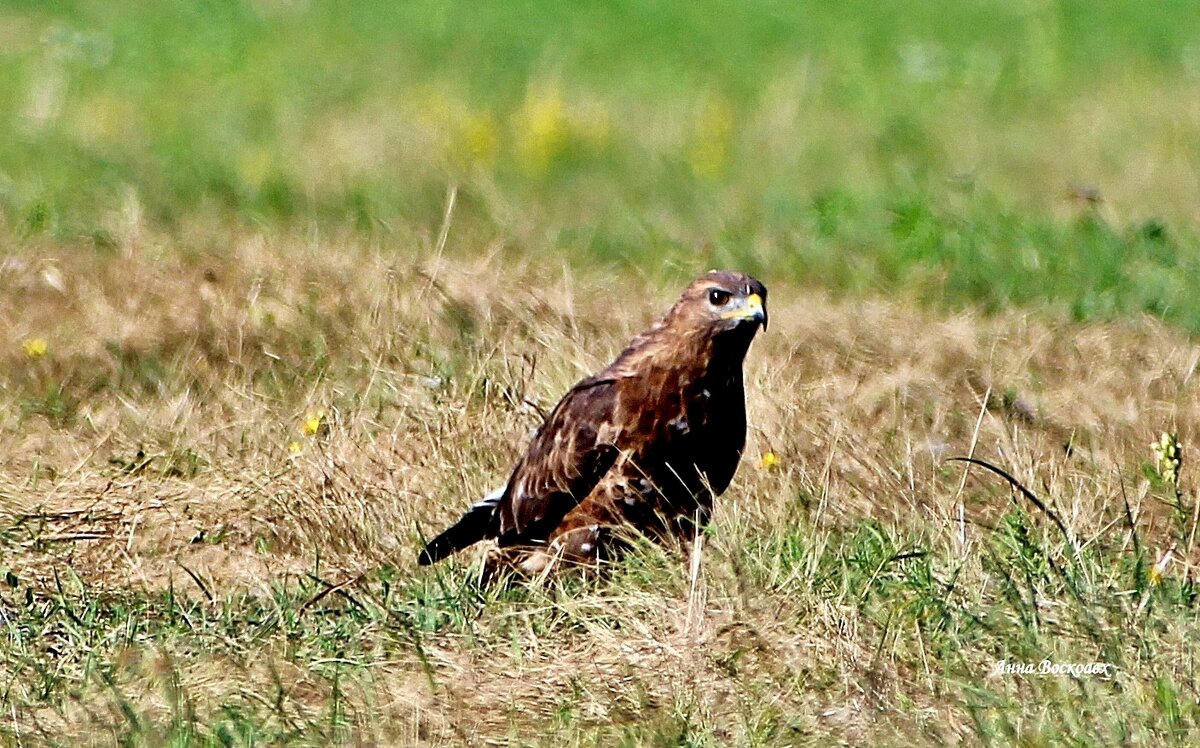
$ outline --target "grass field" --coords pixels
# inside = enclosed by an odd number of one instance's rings
[[[1187,3],[1048,3],[550,4],[215,2],[126,4],[11,1],[0,7],[0,577],[0,738],[7,744],[663,745],[1192,744],[1199,730],[1196,473],[1200,312],[1200,18]],[[503,480],[543,409],[665,309],[688,279],[715,265],[752,271],[770,287],[771,326],[746,361],[751,429],[744,461],[693,564],[673,553],[645,546],[601,580],[567,578],[544,587],[477,588],[470,554],[434,569],[416,569],[418,541]],[[1109,664],[1107,675],[992,674],[997,662]],[[1038,498],[1038,506],[989,473],[946,458],[971,454],[1006,468]],[[1184,458],[1176,473],[1149,446],[1165,432],[1179,435]]]

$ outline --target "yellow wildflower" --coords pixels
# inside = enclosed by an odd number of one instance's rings
[[[1178,438],[1174,433],[1164,432],[1157,441],[1151,443],[1151,449],[1156,461],[1158,471],[1164,481],[1171,484],[1178,484],[1181,461],[1182,446]]]
[[[760,468],[769,470],[776,467],[781,463],[774,452],[768,451],[761,456],[760,463]]]
[[[1156,564],[1150,570],[1148,576],[1151,586],[1156,586],[1162,583],[1165,574],[1173,559],[1175,548],[1173,544],[1162,556]]]
[[[305,436],[311,437],[315,436],[321,431],[325,421],[324,413],[319,412],[307,414],[302,427],[302,431]]]
[[[531,87],[522,106],[514,115],[513,128],[517,151],[522,164],[528,172],[537,175],[544,174],[568,145],[568,126],[566,105],[557,87],[551,83]]]
[[[302,449],[300,443],[296,441],[290,441],[287,446],[288,452],[292,454],[298,454]]]
[[[48,350],[48,342],[43,338],[38,337],[25,340],[22,347],[26,356],[31,359],[39,358],[45,355]]]

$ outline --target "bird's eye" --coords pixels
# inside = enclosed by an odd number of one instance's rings
[[[720,289],[712,289],[709,293],[709,301],[714,306],[723,306],[732,298],[730,293]]]

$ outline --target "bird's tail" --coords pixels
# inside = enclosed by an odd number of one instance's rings
[[[492,518],[495,508],[504,494],[507,487],[502,487],[472,506],[459,520],[428,543],[418,556],[418,564],[424,566],[434,563],[485,538],[492,523]]]

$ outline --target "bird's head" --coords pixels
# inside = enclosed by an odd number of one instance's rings
[[[635,338],[611,366],[612,371],[636,374],[648,366],[653,369],[681,368],[692,369],[698,364],[707,369],[740,366],[760,326],[765,330],[768,320],[766,302],[767,290],[760,281],[739,272],[713,270],[691,283],[663,318]]]
[[[765,331],[768,321],[767,305],[767,290],[759,280],[738,272],[713,270],[695,281],[685,290],[674,310],[694,326],[705,329],[718,336],[730,334],[752,338],[760,325]]]

